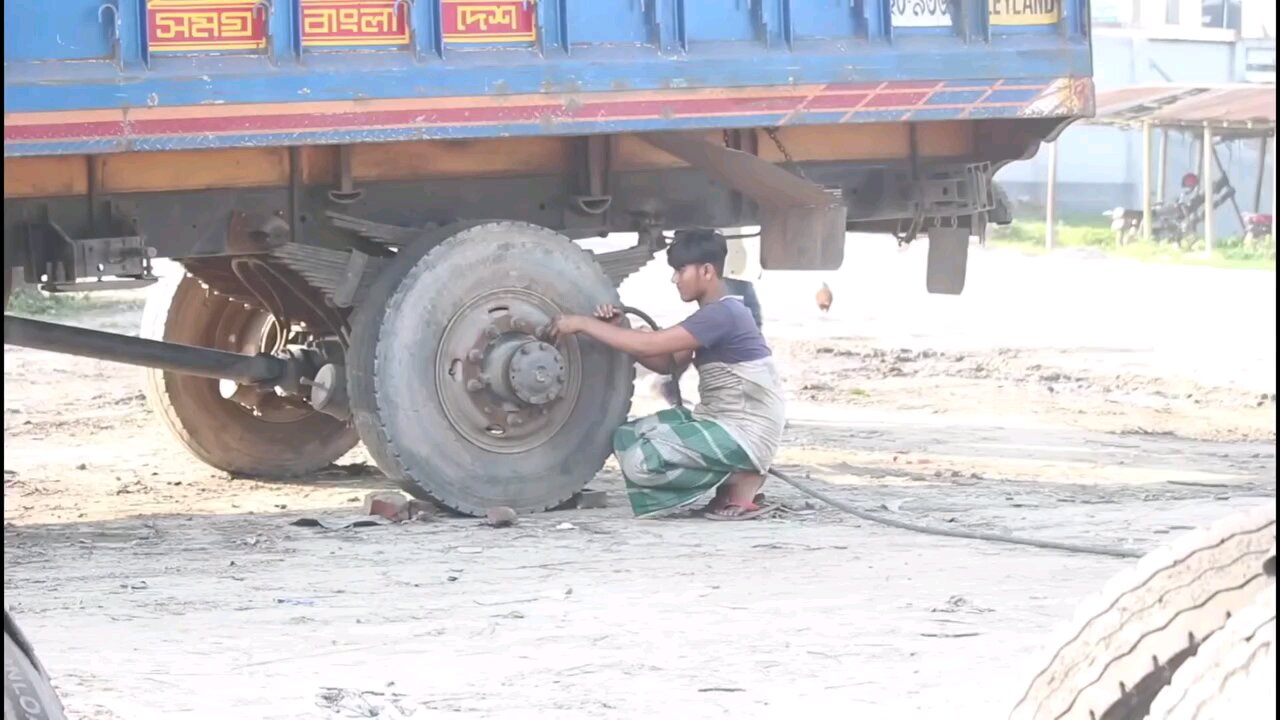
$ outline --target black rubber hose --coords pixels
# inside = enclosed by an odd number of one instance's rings
[[[676,366],[675,355],[670,355],[670,365],[672,372],[672,387],[673,399],[672,406],[677,407],[684,405],[679,385],[679,377],[676,373]],[[642,310],[629,306],[623,306],[619,309],[624,313],[636,316],[650,326],[655,332],[659,330],[659,326],[653,318]]]
[[[1077,553],[1127,558],[1141,558],[1145,553],[1130,548],[1083,545],[992,533],[931,527],[885,517],[858,508],[815,489],[795,479],[776,469],[770,469],[768,473],[807,495],[861,519],[904,530],[939,536],[1026,546]]]
[[[652,330],[656,331],[660,329],[655,320],[649,315],[643,311],[630,306],[621,306],[619,309],[622,313],[636,316],[650,326]]]
[[[1084,545],[993,533],[933,527],[894,519],[866,511],[813,488],[776,469],[770,469],[768,473],[803,493],[832,507],[864,520],[899,529],[935,536],[1017,545],[1075,553],[1125,558],[1140,558],[1146,553],[1125,547]],[[660,328],[652,317],[637,308],[623,305],[622,312],[638,317],[656,331]],[[677,404],[680,404],[678,385],[676,391]]]

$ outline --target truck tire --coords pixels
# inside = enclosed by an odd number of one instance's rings
[[[35,654],[30,644],[5,609],[4,614],[4,720],[66,720],[63,707],[52,686],[47,673]]]
[[[353,319],[352,347],[348,359],[348,385],[356,427],[378,466],[409,492],[466,514],[479,515],[502,505],[523,513],[557,508],[592,479],[610,454],[612,431],[626,419],[635,377],[631,359],[587,338],[563,338],[554,346],[540,341],[538,332],[560,313],[590,313],[597,304],[619,302],[615,287],[589,254],[558,233],[523,223],[498,222],[432,232],[404,250],[374,283]]]
[[[1273,583],[1248,608],[1231,618],[1224,627],[1204,644],[1174,675],[1171,683],[1155,699],[1149,716],[1150,720],[1215,720],[1220,719],[1257,720],[1274,718],[1276,711],[1276,590]]]
[[[1002,184],[992,181],[992,192],[993,208],[988,214],[988,219],[990,223],[1003,226],[1011,224],[1013,220],[1013,204]]]
[[[1116,575],[1100,593],[1082,603],[1073,619],[1049,646],[1051,656],[1034,677],[1010,715],[1015,720],[1143,720],[1157,694],[1190,656],[1225,625],[1231,615],[1250,605],[1272,581],[1262,568],[1275,542],[1275,507],[1272,503],[1249,511],[1235,514],[1142,558],[1135,566]]]
[[[326,467],[353,448],[359,439],[352,425],[269,394],[256,414],[241,404],[223,397],[216,380],[147,368],[143,385],[150,405],[179,442],[202,462],[223,471],[243,476],[279,478],[303,475]],[[253,328],[262,326],[263,313],[207,291],[195,277],[187,276],[160,284],[149,298],[143,312],[142,337],[237,352],[257,351]]]

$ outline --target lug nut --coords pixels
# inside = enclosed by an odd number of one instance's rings
[[[469,392],[479,392],[485,387],[485,383],[478,379],[473,379],[467,381],[466,387]]]
[[[480,363],[483,359],[483,353],[477,349],[473,349],[467,353],[467,357],[468,361],[474,364]]]

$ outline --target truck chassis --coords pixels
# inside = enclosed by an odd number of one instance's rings
[[[670,230],[686,227],[760,226],[760,260],[766,269],[829,270],[841,266],[846,231],[893,234],[902,242],[929,236],[929,292],[960,293],[971,236],[982,237],[989,222],[1009,222],[1008,206],[990,178],[1001,164],[1027,156],[1069,121],[1058,117],[553,137],[6,158],[5,263],[48,292],[75,292],[154,284],[153,259],[175,258],[186,272],[153,293],[139,339],[5,316],[5,343],[148,366],[147,395],[160,418],[193,455],[218,469],[249,476],[304,475],[330,464],[362,440],[381,469],[411,492],[470,515],[500,504],[527,513],[559,506],[592,479],[609,453],[609,431],[627,418],[634,368],[625,359],[585,340],[549,342],[544,330],[556,315],[617,300],[617,285],[664,249]],[[617,232],[636,233],[636,246],[594,256],[571,241]]]

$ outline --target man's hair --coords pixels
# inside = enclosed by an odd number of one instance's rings
[[[711,264],[718,276],[723,276],[727,252],[726,238],[717,231],[710,229],[690,229],[675,232],[673,244],[667,249],[668,264],[676,271],[690,264]]]

